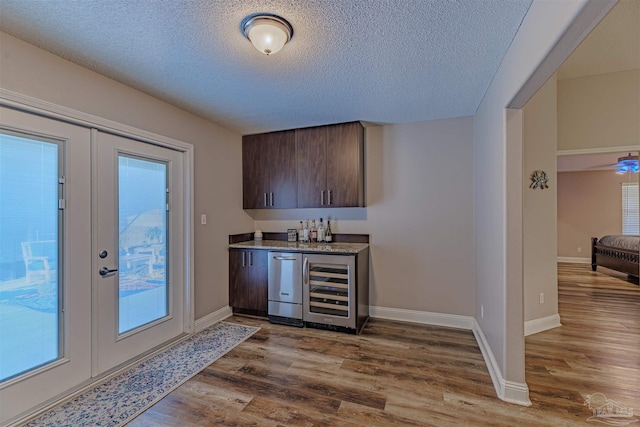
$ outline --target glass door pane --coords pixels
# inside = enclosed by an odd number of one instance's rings
[[[309,312],[314,313],[325,314],[342,317],[349,317],[349,266],[337,264],[324,264],[309,262]]]
[[[60,243],[61,218],[63,210],[59,210],[61,144],[54,141],[41,140],[37,137],[0,130],[0,382],[58,359],[61,354],[61,322]]]
[[[167,163],[132,157],[120,154],[118,159],[119,247],[119,293],[118,297],[119,315],[119,333],[121,334],[164,317],[168,315],[167,256],[167,243],[168,239],[167,220]]]

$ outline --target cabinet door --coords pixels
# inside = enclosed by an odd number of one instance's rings
[[[254,310],[259,315],[267,315],[268,307],[268,252],[264,250],[253,250],[249,257],[249,267],[251,276],[250,285],[245,296],[244,301],[247,309]]]
[[[264,135],[249,135],[243,137],[242,150],[243,197],[243,209],[255,209],[264,208],[268,206],[269,180],[269,163],[268,138]]]
[[[242,294],[246,285],[245,285],[250,279],[250,273],[246,266],[246,251],[238,250],[229,250],[229,305],[232,307],[239,307],[242,303]]]
[[[327,184],[327,204],[334,207],[353,207],[364,206],[363,148],[364,130],[359,122],[327,126],[327,164],[326,168]]]
[[[266,251],[258,250],[229,250],[229,305],[234,308],[242,312],[263,316],[267,314],[268,300],[268,255]]]
[[[315,128],[298,129],[295,134],[297,154],[298,184],[297,188],[298,198],[298,208],[304,208],[321,207],[326,205],[327,198],[326,189],[326,127],[319,127]]]
[[[269,207],[274,208],[297,208],[297,185],[296,162],[296,152],[295,131],[276,132],[267,135],[268,141],[269,158],[268,163],[270,176],[269,185]]]

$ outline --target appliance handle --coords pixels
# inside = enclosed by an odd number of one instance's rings
[[[304,258],[303,269],[303,277],[304,285],[309,285],[309,261],[307,257]]]
[[[274,256],[273,259],[284,261],[285,260],[289,260],[294,261],[298,258],[294,257],[290,257],[278,256]]]

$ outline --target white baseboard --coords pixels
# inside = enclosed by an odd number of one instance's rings
[[[557,262],[568,263],[589,264],[591,263],[591,258],[575,257],[557,257]]]
[[[541,332],[561,326],[560,318],[559,314],[556,314],[544,317],[527,321],[525,321],[525,336],[527,336]]]
[[[472,316],[467,316],[439,313],[411,310],[374,306],[369,307],[370,316],[374,318],[403,321],[430,325],[450,327],[469,330],[472,330],[474,320]]]
[[[497,394],[500,399],[510,403],[518,404],[524,406],[531,406],[531,402],[529,398],[529,390],[527,384],[505,380],[483,332],[476,320],[473,318],[473,332],[475,336],[486,364],[495,389]]]
[[[232,315],[232,310],[230,306],[226,306],[195,321],[195,333],[199,332],[211,326],[220,321],[224,320]]]
[[[531,405],[527,383],[519,383],[505,380],[485,337],[476,319],[470,316],[455,315],[375,306],[370,306],[370,316],[374,318],[403,321],[431,325],[459,328],[473,331],[483,356],[498,397],[507,402],[527,406]]]

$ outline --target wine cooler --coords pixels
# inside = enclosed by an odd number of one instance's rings
[[[307,326],[341,330],[354,333],[359,332],[368,318],[368,252],[366,263],[358,263],[358,256],[336,255],[304,254],[303,259],[303,318]],[[357,284],[359,280],[366,284],[366,290],[362,285],[359,290]]]

